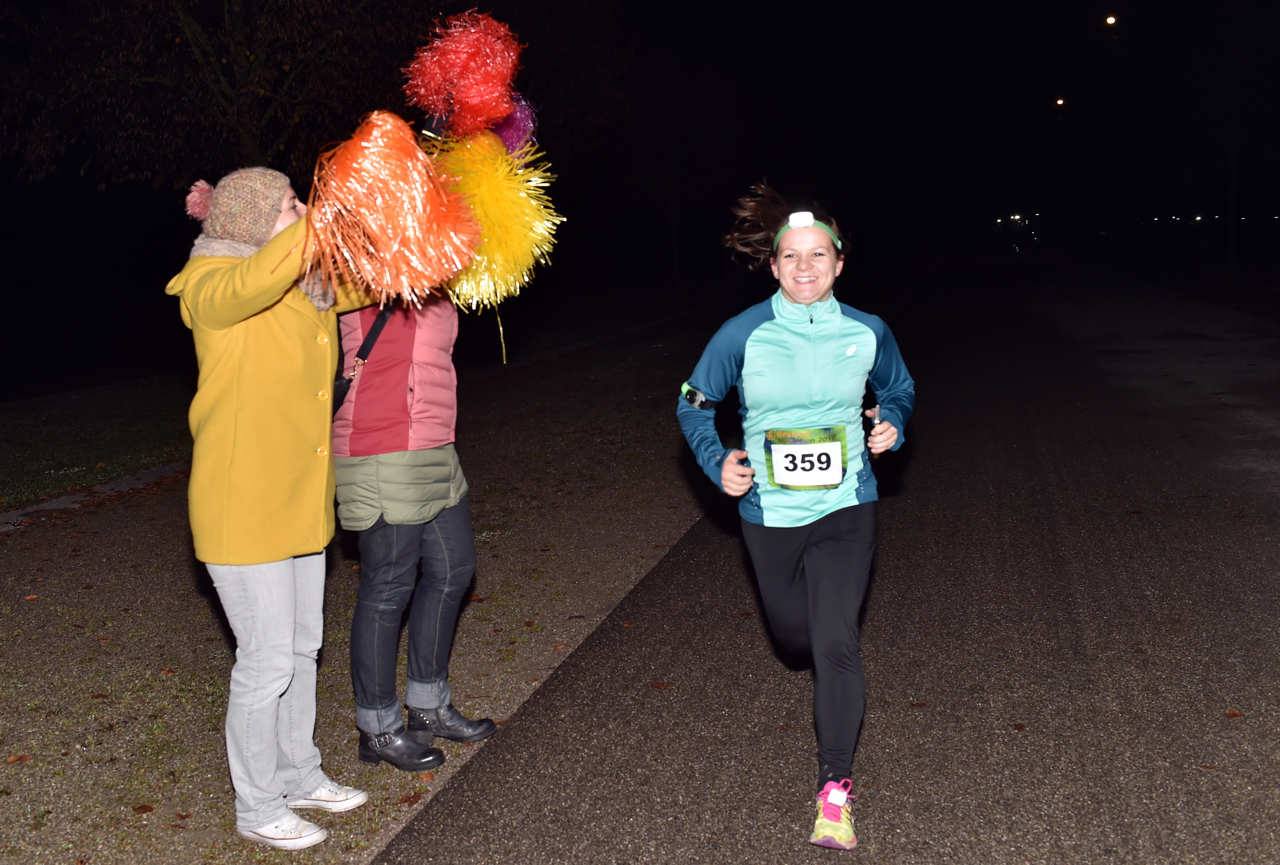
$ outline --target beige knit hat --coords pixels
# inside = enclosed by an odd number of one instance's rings
[[[281,201],[291,185],[289,178],[281,173],[265,167],[254,167],[237,170],[225,176],[211,189],[202,181],[192,188],[192,194],[188,196],[187,213],[203,221],[203,235],[208,238],[234,241],[259,248],[266,244],[279,217]]]

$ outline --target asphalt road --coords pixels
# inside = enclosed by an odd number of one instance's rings
[[[944,285],[910,298],[890,320],[917,383],[918,405],[903,452],[881,459],[880,541],[863,637],[870,703],[854,768],[859,849],[847,855],[808,846],[815,763],[809,671],[787,669],[772,654],[731,510],[709,497],[708,512],[503,728],[379,856],[380,863],[791,862],[838,856],[877,862],[1280,862],[1280,721],[1276,630],[1280,400],[1274,387],[1278,353],[1273,331],[1257,320],[1100,275],[1029,288]]]

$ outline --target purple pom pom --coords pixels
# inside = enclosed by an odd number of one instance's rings
[[[491,128],[500,137],[509,152],[514,153],[530,142],[536,143],[534,136],[536,129],[536,117],[532,107],[520,94],[514,94],[513,99],[515,106],[514,111]]]

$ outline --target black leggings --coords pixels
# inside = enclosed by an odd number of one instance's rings
[[[782,649],[799,656],[812,656],[815,673],[814,712],[820,763],[819,784],[848,777],[864,712],[866,685],[860,653],[859,613],[865,595],[875,543],[875,502],[840,509],[810,524],[795,528],[768,527],[742,521],[743,535],[752,560],[770,629]]]

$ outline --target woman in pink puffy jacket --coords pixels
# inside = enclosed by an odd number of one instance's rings
[[[459,742],[478,742],[497,730],[491,719],[469,720],[452,706],[447,663],[459,611],[470,590],[477,564],[465,479],[454,447],[457,379],[451,356],[458,329],[458,314],[449,299],[432,295],[416,310],[397,304],[356,372],[356,355],[380,316],[379,308],[371,307],[340,317],[344,376],[354,381],[332,424],[339,519],[344,530],[359,531],[360,585],[351,636],[351,659],[360,759],[369,763],[386,762],[404,771],[423,771],[444,763],[444,752],[432,746],[435,736]],[[404,699],[408,720],[407,730],[396,688],[399,629],[408,607],[408,682]]]

